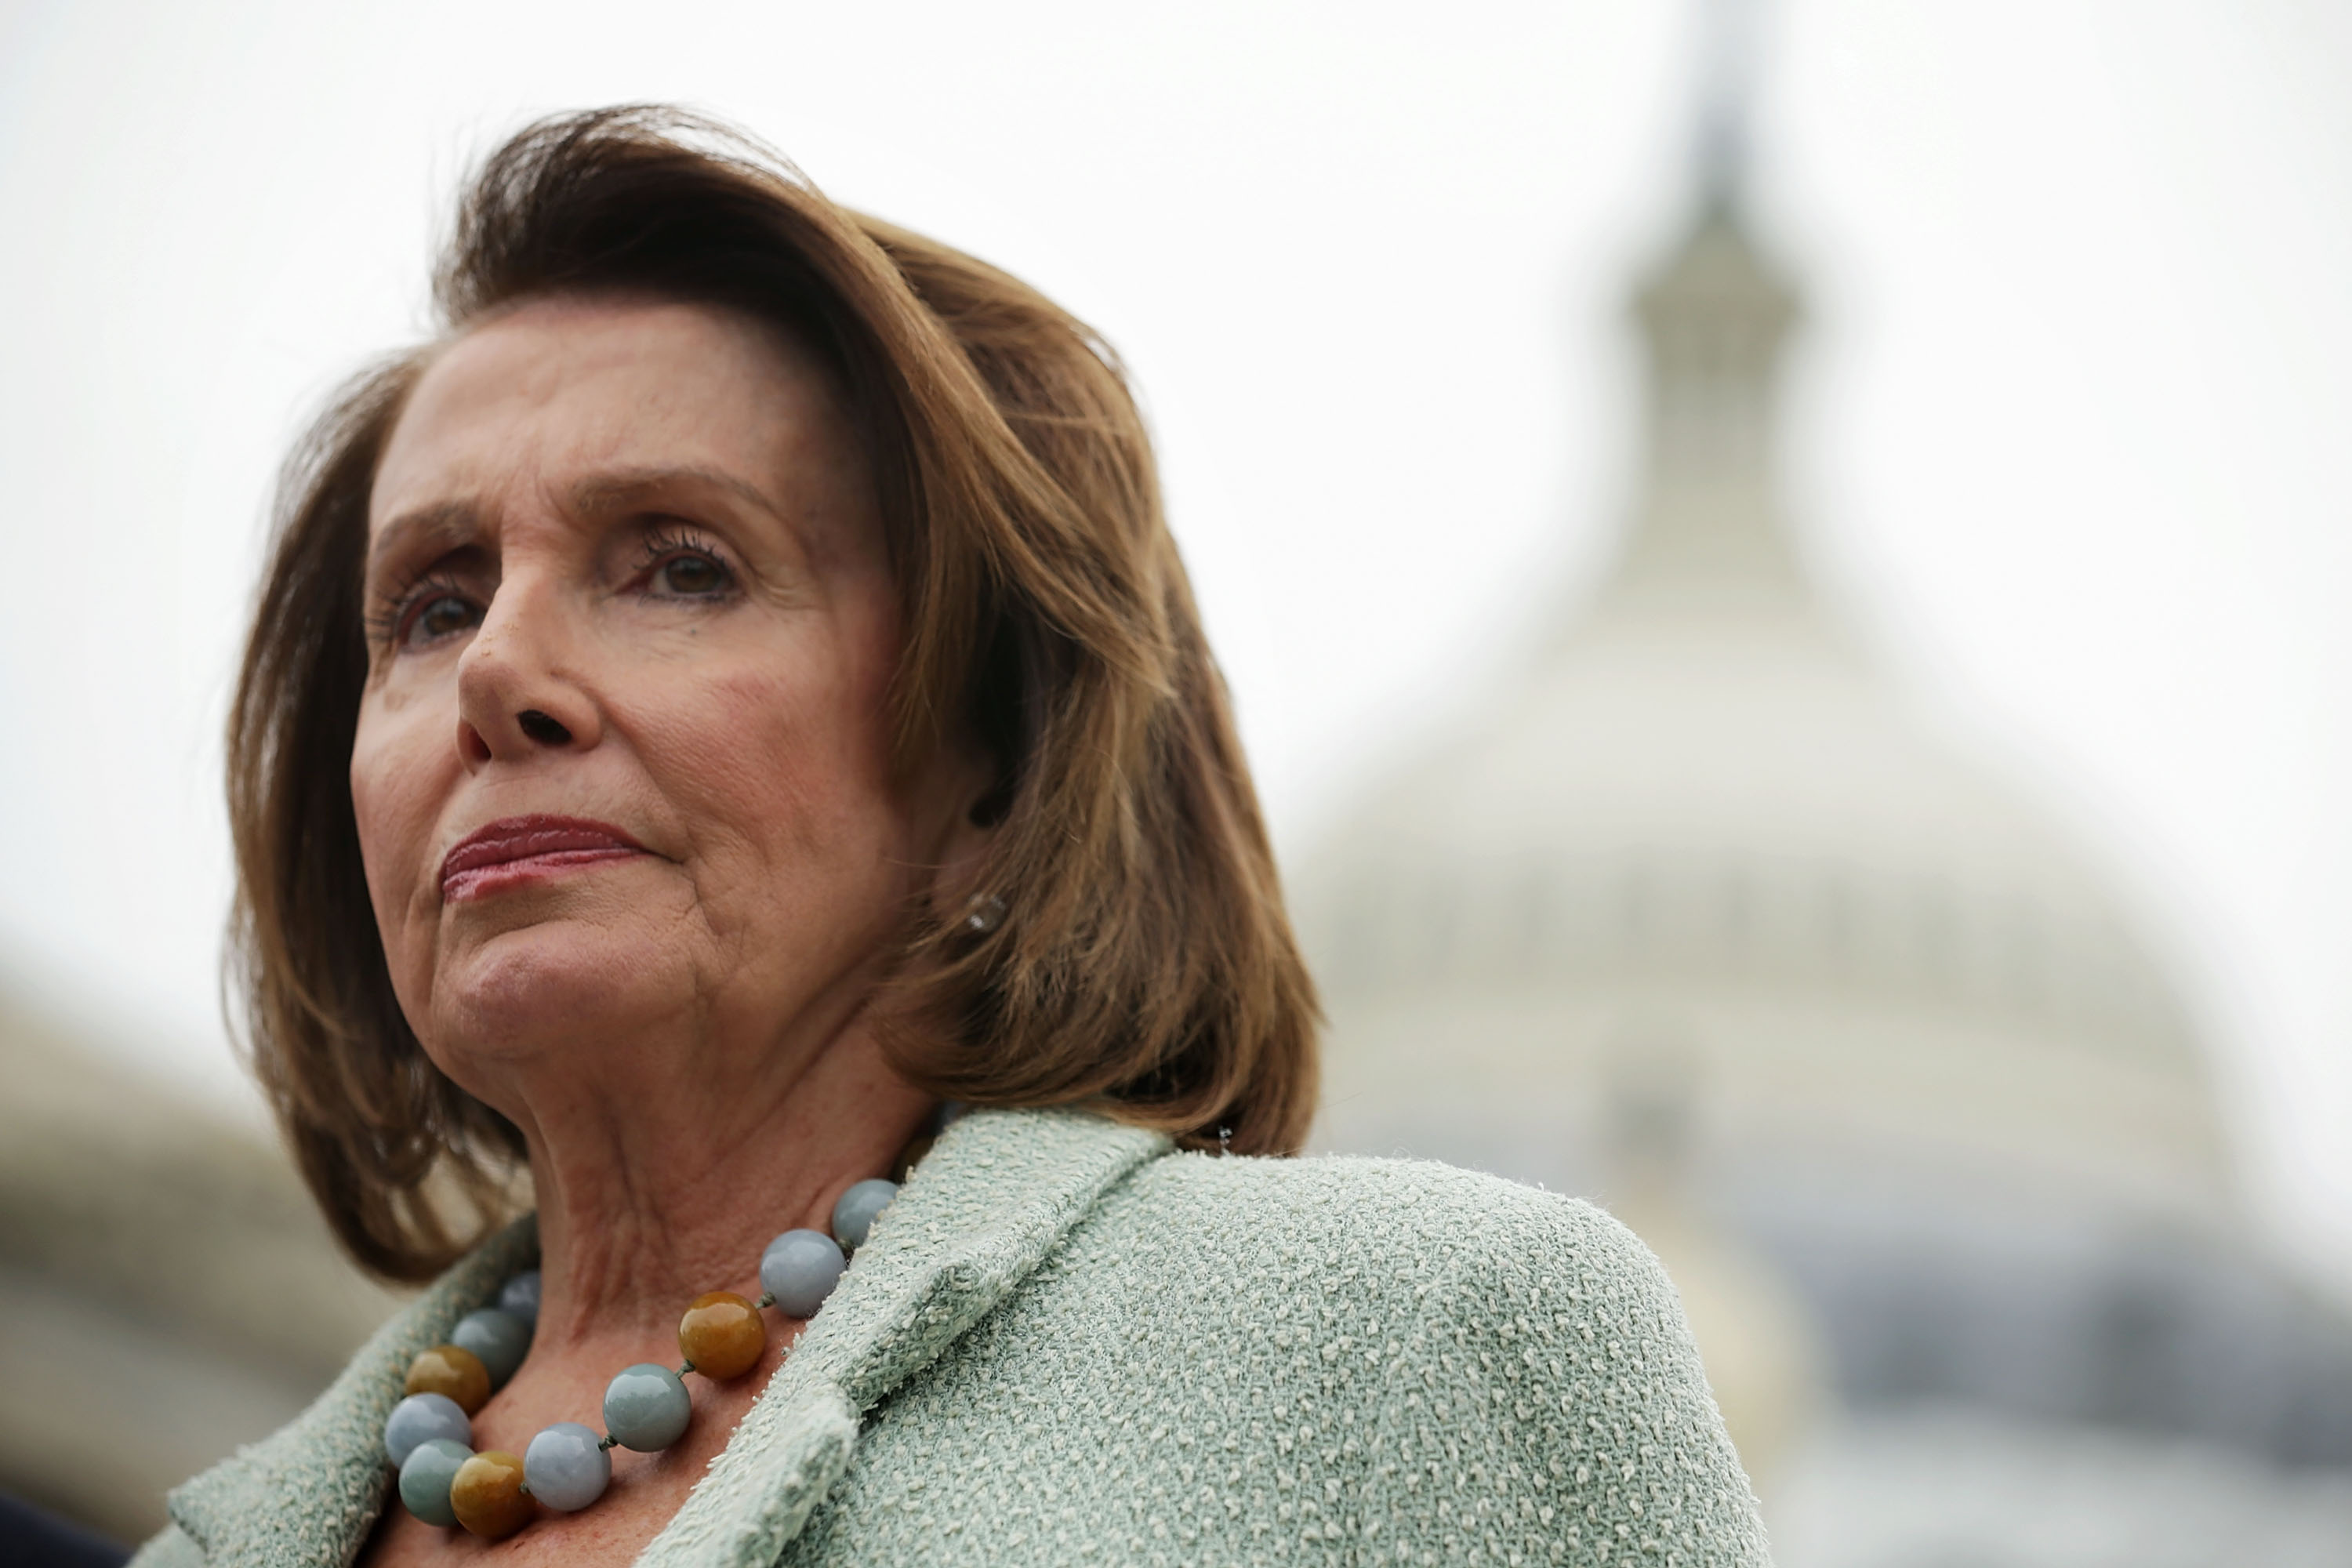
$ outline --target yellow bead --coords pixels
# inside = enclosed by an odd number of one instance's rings
[[[721,1290],[698,1297],[690,1305],[681,1321],[677,1336],[681,1352],[696,1372],[713,1381],[724,1381],[747,1372],[757,1363],[765,1348],[766,1330],[759,1310],[744,1297]]]
[[[450,1503],[458,1521],[468,1532],[488,1541],[501,1540],[515,1533],[531,1521],[536,1506],[524,1489],[525,1468],[523,1459],[503,1451],[487,1451],[472,1455],[457,1468],[450,1486]]]
[[[457,1403],[469,1416],[478,1412],[489,1397],[491,1387],[488,1370],[478,1357],[458,1345],[441,1345],[423,1352],[410,1363],[404,1389],[408,1395],[428,1393],[443,1394]]]

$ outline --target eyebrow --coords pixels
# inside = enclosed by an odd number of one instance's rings
[[[782,521],[784,511],[759,488],[724,470],[698,466],[632,468],[594,475],[576,482],[569,495],[570,506],[585,516],[606,516],[644,501],[647,497],[682,484],[700,484],[719,489],[768,516]],[[471,500],[457,500],[425,504],[395,516],[383,526],[369,552],[368,570],[373,574],[389,556],[414,549],[437,556],[461,545],[477,542],[482,531],[480,510]]]
[[[754,485],[724,470],[698,466],[635,468],[598,474],[579,481],[572,489],[570,500],[573,509],[585,515],[609,514],[643,501],[651,494],[683,484],[703,485],[719,489],[774,520],[784,521],[783,510]]]
[[[367,571],[372,576],[388,556],[415,548],[430,548],[435,556],[478,539],[481,531],[478,510],[471,500],[452,500],[427,504],[395,516],[385,524],[369,552]],[[412,544],[419,539],[428,542],[425,545]]]

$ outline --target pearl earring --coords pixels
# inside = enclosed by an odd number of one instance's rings
[[[984,935],[995,930],[1003,921],[1007,909],[1003,901],[993,895],[975,895],[968,906],[963,923],[966,930],[976,935]]]

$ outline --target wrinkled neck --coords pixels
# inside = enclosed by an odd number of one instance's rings
[[[516,1080],[540,1217],[542,1298],[536,1343],[554,1346],[669,1331],[692,1297],[720,1289],[756,1297],[759,1256],[774,1236],[796,1226],[826,1230],[834,1201],[854,1182],[887,1173],[897,1153],[934,1111],[934,1103],[888,1067],[872,1016],[866,1012],[797,1051],[790,1042],[712,1038],[689,1025],[583,1049],[580,1066],[558,1061]]]

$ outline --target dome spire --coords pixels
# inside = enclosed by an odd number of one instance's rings
[[[1749,118],[1756,71],[1758,0],[1699,0],[1699,40],[1695,152],[1696,184],[1703,209],[1736,208],[1744,194],[1749,151]]]
[[[1696,208],[1680,244],[1638,289],[1633,307],[1646,351],[1646,451],[1636,512],[1604,598],[1612,604],[1661,599],[1771,604],[1813,615],[1814,602],[1779,506],[1775,459],[1780,350],[1799,316],[1799,296],[1755,245],[1747,221],[1750,109],[1755,74],[1755,0],[1701,0],[1695,162]]]

